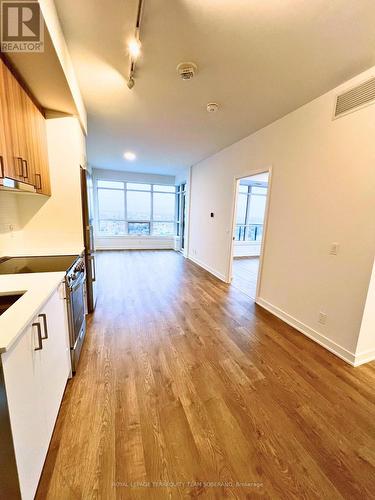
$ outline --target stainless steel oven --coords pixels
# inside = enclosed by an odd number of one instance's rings
[[[84,261],[81,257],[76,262],[72,269],[68,271],[66,278],[66,295],[68,311],[70,342],[72,365],[73,374],[76,371],[80,354],[86,331],[86,323],[85,319],[87,311],[86,298],[86,275]]]

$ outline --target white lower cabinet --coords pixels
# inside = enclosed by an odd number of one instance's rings
[[[41,309],[13,347],[2,355],[2,360],[11,427],[22,499],[26,500],[34,498],[54,427],[67,380],[71,371],[68,326],[65,301],[58,288]]]

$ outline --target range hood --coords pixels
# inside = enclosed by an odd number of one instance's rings
[[[0,178],[0,191],[22,192],[35,193],[36,193],[36,190],[34,186],[30,184],[28,184],[18,180],[14,180],[9,178]]]

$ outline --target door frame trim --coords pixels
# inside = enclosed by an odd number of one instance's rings
[[[234,188],[233,190],[234,194],[232,204],[232,219],[231,230],[229,236],[229,260],[227,264],[226,282],[231,283],[232,279],[232,273],[234,253],[234,242],[233,237],[236,223],[237,207],[239,184],[240,180],[255,175],[263,173],[268,173],[269,175],[264,219],[263,230],[260,253],[256,292],[254,299],[257,301],[260,295],[261,284],[263,273],[264,254],[266,246],[268,233],[270,204],[272,184],[273,174],[273,165],[268,166],[263,168],[252,170],[245,175],[235,176],[233,180]]]

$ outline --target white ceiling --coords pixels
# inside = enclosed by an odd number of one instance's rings
[[[175,174],[180,169],[195,163],[253,132],[375,64],[375,0],[145,0],[141,37],[144,52],[137,65],[136,86],[130,91],[126,85],[127,68],[126,39],[134,30],[137,0],[55,0],[89,116],[88,154],[90,163],[96,167],[145,172]],[[195,80],[186,82],[180,81],[176,73],[176,65],[182,61],[195,61],[199,69]],[[220,111],[214,115],[206,113],[206,104],[212,101],[220,103]],[[122,155],[127,149],[137,153],[137,161],[130,163],[125,161]]]

